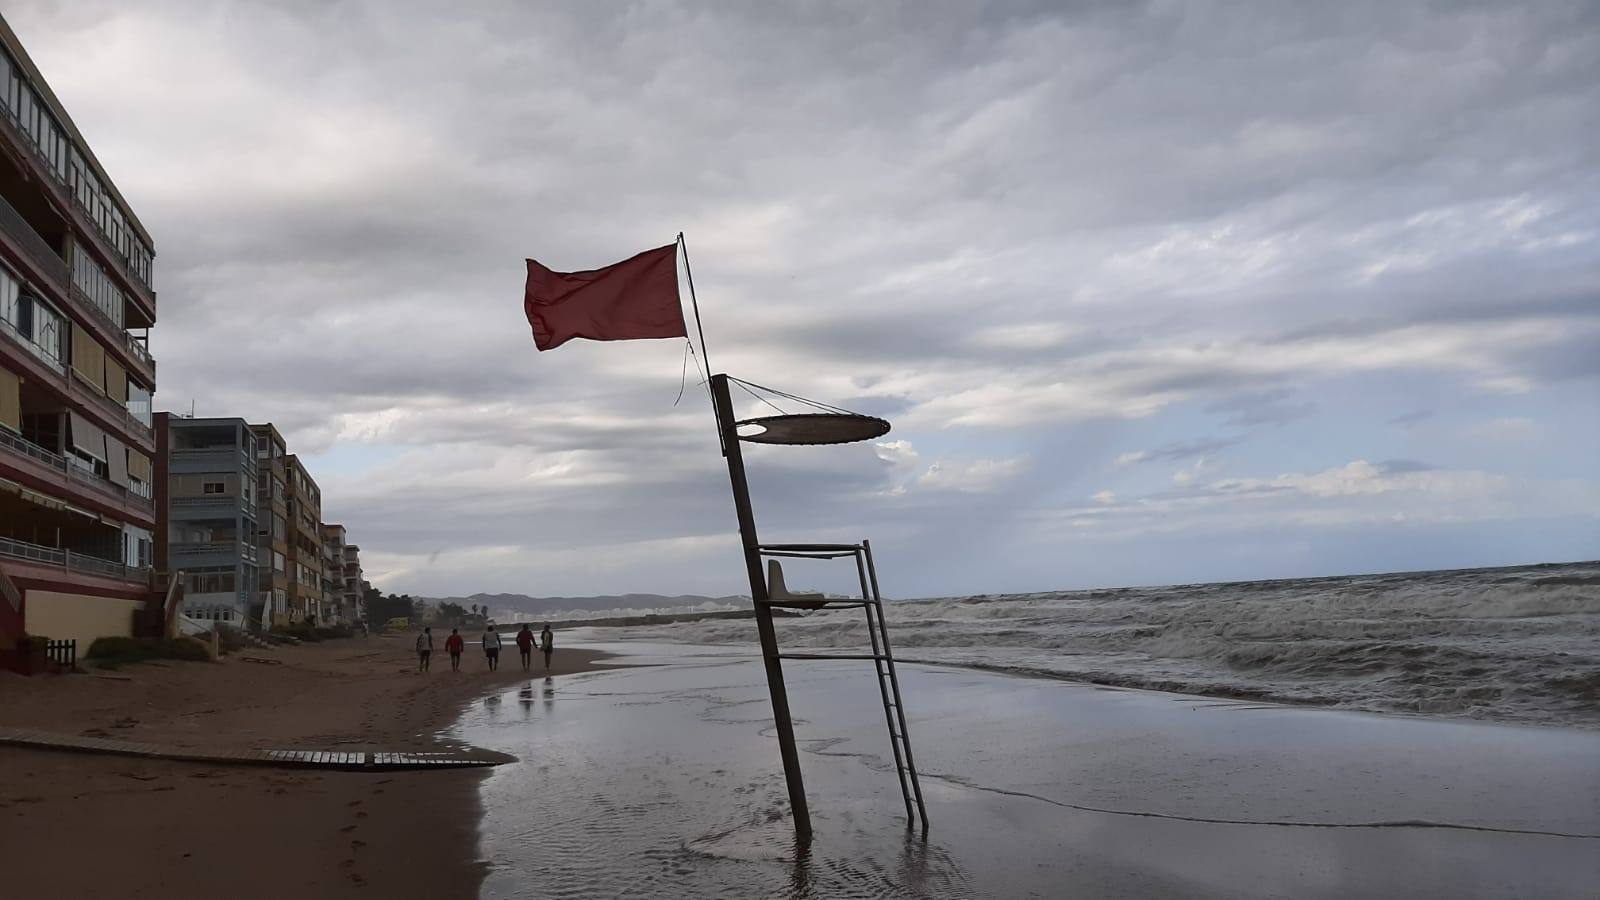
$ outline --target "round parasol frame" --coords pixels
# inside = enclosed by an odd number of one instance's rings
[[[881,418],[851,413],[825,412],[821,413],[789,414],[757,417],[734,422],[735,432],[741,441],[762,444],[806,446],[845,444],[875,439],[888,433],[892,427],[888,421]],[[748,426],[759,426],[762,430],[753,434],[745,434],[740,430]]]

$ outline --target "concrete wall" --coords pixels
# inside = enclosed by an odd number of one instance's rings
[[[40,635],[53,639],[77,639],[79,657],[84,656],[95,638],[107,636],[131,636],[133,632],[134,611],[142,605],[140,601],[30,589],[25,595],[24,626],[29,634]]]

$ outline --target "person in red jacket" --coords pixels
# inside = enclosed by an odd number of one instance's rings
[[[531,653],[534,642],[534,636],[529,625],[525,623],[515,637],[521,660],[523,670],[528,671],[531,666]]]
[[[464,640],[459,634],[457,629],[453,629],[445,644],[445,648],[450,656],[452,671],[459,671],[460,662],[464,647]]]

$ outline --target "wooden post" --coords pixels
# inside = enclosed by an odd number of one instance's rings
[[[766,606],[767,590],[751,503],[726,374],[711,375],[711,387],[734,499],[760,640],[796,833],[801,840],[810,841],[812,831],[770,606]]]

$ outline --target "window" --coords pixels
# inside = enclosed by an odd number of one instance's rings
[[[231,592],[235,590],[236,580],[234,571],[228,569],[190,572],[185,575],[185,589],[187,593],[201,594]]]
[[[73,285],[118,328],[123,328],[125,296],[109,275],[92,256],[80,248],[74,247],[72,270]]]
[[[8,270],[0,266],[0,321],[7,330],[13,332],[31,352],[60,369],[63,362],[65,329],[61,315],[40,299],[21,292],[18,279]]]
[[[221,494],[225,492],[225,484],[222,482],[204,482],[202,488],[203,494]]]
[[[128,383],[128,399],[126,405],[128,412],[138,421],[148,427],[152,425],[152,396],[150,391],[129,378]]]

